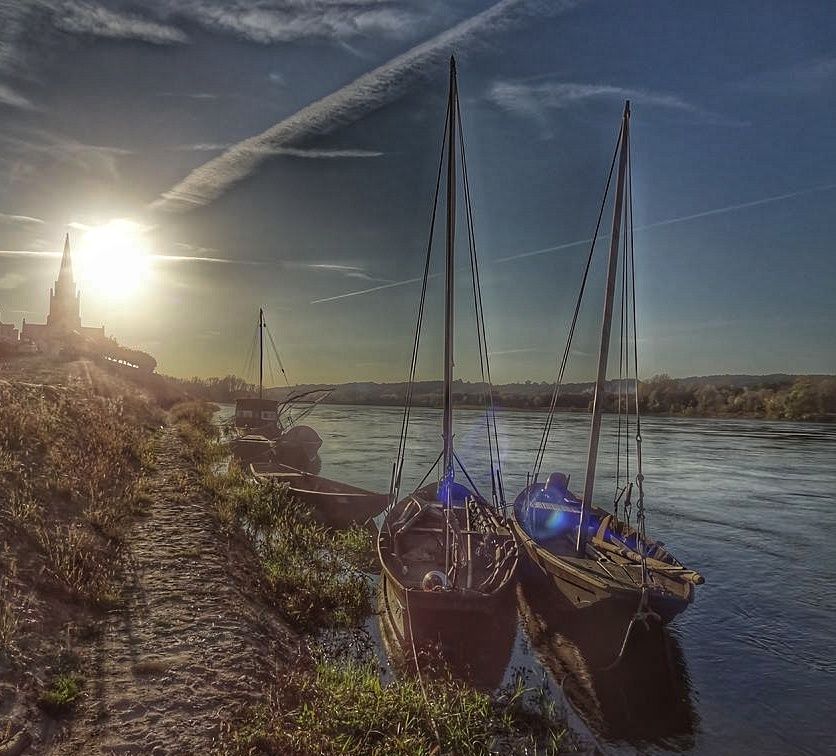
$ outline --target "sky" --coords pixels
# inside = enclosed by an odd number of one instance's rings
[[[447,95],[447,60],[456,55],[493,381],[551,380],[564,343],[625,100],[631,100],[640,374],[836,373],[836,52],[836,6],[830,2],[608,2],[604,0],[144,0],[0,0],[0,321],[44,322],[65,233],[73,245],[84,325],[102,325],[123,344],[151,352],[167,375],[204,376],[243,373],[261,305],[291,382],[400,381],[408,371]],[[567,379],[590,380],[595,370],[607,241],[598,245]],[[457,248],[456,376],[477,379],[476,342],[464,243]],[[440,378],[442,279],[436,274],[431,281],[418,377]],[[444,240],[436,238],[432,270],[440,272]]]

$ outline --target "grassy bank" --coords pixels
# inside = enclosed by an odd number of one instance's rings
[[[425,679],[406,677],[390,684],[382,684],[378,667],[369,662],[319,660],[308,668],[293,672],[280,681],[268,704],[254,711],[251,718],[230,731],[224,749],[226,753],[238,755],[257,753],[286,754],[332,754],[361,753],[376,756],[450,754],[465,756],[492,753],[549,754],[568,750],[568,735],[551,705],[542,698],[534,700],[522,683],[491,697],[450,678]]]
[[[153,465],[149,443],[154,431],[165,417],[136,393],[124,389],[118,398],[101,395],[94,386],[41,384],[2,380],[0,388],[0,682],[12,685],[19,703],[31,702],[54,717],[70,712],[83,684],[81,655],[76,651],[96,635],[104,610],[116,605],[127,528],[134,516],[141,515],[148,502],[141,478]],[[0,743],[13,734],[0,728]]]
[[[290,495],[286,486],[258,484],[248,477],[234,461],[228,467],[219,465],[224,452],[217,442],[217,430],[211,421],[212,406],[192,402],[172,407],[172,416],[194,462],[199,466],[203,485],[211,493],[218,518],[229,532],[242,535],[255,553],[262,570],[268,598],[294,629],[304,633],[314,633],[318,630],[355,627],[372,611],[370,589],[361,568],[373,557],[373,540],[371,531],[358,527],[342,531],[331,530],[315,522],[310,511]]]
[[[551,706],[521,685],[493,696],[479,692],[442,672],[422,679],[407,674],[385,685],[373,657],[327,653],[315,640],[321,630],[358,628],[372,611],[371,587],[363,569],[376,561],[373,532],[360,527],[338,532],[317,524],[303,504],[292,497],[285,486],[256,484],[234,464],[221,471],[222,453],[216,428],[211,423],[212,406],[190,403],[172,408],[180,435],[201,472],[203,484],[213,497],[216,515],[231,535],[245,538],[258,559],[267,596],[291,626],[311,639],[297,665],[279,675],[266,703],[223,725],[222,753],[233,754],[422,754],[559,753],[570,749],[564,725]]]

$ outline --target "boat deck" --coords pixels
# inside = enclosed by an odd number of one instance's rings
[[[486,592],[506,581],[508,571],[516,564],[516,547],[511,532],[503,527],[498,529],[485,528],[483,523],[470,523],[466,507],[447,507],[441,502],[412,495],[398,504],[387,518],[387,523],[381,530],[381,554],[391,572],[406,589],[426,590],[425,581],[431,573],[436,573],[436,578],[443,582],[443,575],[459,589]],[[449,546],[450,558],[445,560],[445,540]],[[450,524],[450,535],[446,537],[448,516]]]

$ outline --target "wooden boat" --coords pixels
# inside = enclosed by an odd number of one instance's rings
[[[251,474],[258,480],[287,484],[291,493],[310,508],[318,521],[333,527],[346,527],[353,524],[363,525],[384,511],[389,500],[386,494],[373,492],[296,469],[292,467],[273,462],[257,462],[250,465]]]
[[[617,148],[618,168],[603,320],[584,489],[580,499],[570,492],[566,475],[554,473],[543,483],[537,482],[552,423],[586,281],[584,276],[538,454],[530,480],[534,480],[514,501],[513,529],[529,558],[573,608],[584,610],[606,604],[609,615],[638,619],[656,618],[666,623],[686,609],[693,599],[695,587],[705,581],[699,573],[684,566],[661,544],[646,538],[638,388],[635,318],[635,293],[633,259],[629,143],[630,109],[628,101],[625,106]],[[623,257],[621,273],[621,348],[618,404],[619,416],[619,469],[612,513],[592,504],[595,478],[619,257]],[[629,403],[635,399],[636,459],[633,478],[629,473]],[[635,493],[637,510],[634,527],[629,521]],[[620,623],[628,636],[634,622]],[[624,364],[636,369],[633,375],[624,374]],[[625,225],[623,252],[621,245],[622,217]],[[594,237],[587,266],[588,271],[595,245]],[[621,467],[621,450],[625,451],[625,467]],[[629,336],[632,324],[632,354]],[[628,394],[632,384],[635,396]],[[622,486],[621,471],[626,470]],[[622,436],[622,414],[625,429]]]
[[[382,641],[393,668],[412,672],[418,664],[422,672],[450,674],[481,690],[492,691],[501,685],[510,661],[517,630],[517,613],[513,592],[504,592],[502,600],[491,606],[491,612],[452,613],[427,611],[413,613],[393,595],[390,582],[384,576],[379,580],[378,595],[378,615]]]
[[[236,399],[234,415],[232,419],[230,449],[244,464],[274,460],[316,474],[322,466],[318,455],[323,440],[312,427],[298,423],[334,390],[329,388],[292,393],[283,399],[272,399],[264,397],[264,376],[265,360],[264,337],[265,331],[275,354],[275,359],[287,381],[278,353],[265,321],[263,308],[260,308],[257,329],[259,352],[259,380],[257,397],[241,397]],[[301,403],[305,405],[301,411],[293,412]]]
[[[441,156],[446,151],[447,183],[447,219],[445,275],[443,449],[435,465],[441,464],[438,483],[420,487],[400,500],[401,473],[405,456],[412,395],[430,263],[435,216],[444,160],[439,163],[433,221],[431,225],[401,437],[390,488],[393,505],[387,510],[377,541],[382,570],[391,599],[404,608],[411,623],[427,613],[491,613],[514,584],[518,555],[515,540],[498,513],[497,493],[501,488],[495,423],[491,437],[492,406],[486,407],[494,501],[492,506],[480,495],[454,450],[452,393],[453,377],[454,254],[456,217],[456,144],[462,144],[461,161],[466,204],[473,285],[482,370],[489,385],[490,379],[476,260],[469,187],[463,145],[455,132],[460,120],[455,62],[451,57],[448,108]],[[466,477],[470,488],[455,480],[455,464]]]
[[[520,581],[517,588],[518,607],[525,633],[538,660],[549,671],[574,710],[597,737],[612,742],[625,742],[641,751],[649,750],[686,751],[693,748],[698,720],[684,656],[675,636],[656,622],[650,632],[632,634],[629,653],[614,664],[624,633],[623,617],[613,617],[603,604],[586,612],[578,612],[559,594],[550,591],[542,572],[539,579]]]

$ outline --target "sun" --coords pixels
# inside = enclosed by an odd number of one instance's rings
[[[128,219],[114,219],[102,225],[85,228],[84,233],[72,255],[79,287],[86,293],[92,293],[109,299],[122,300],[134,295],[147,279],[150,267],[150,251],[146,236],[148,228]]]

